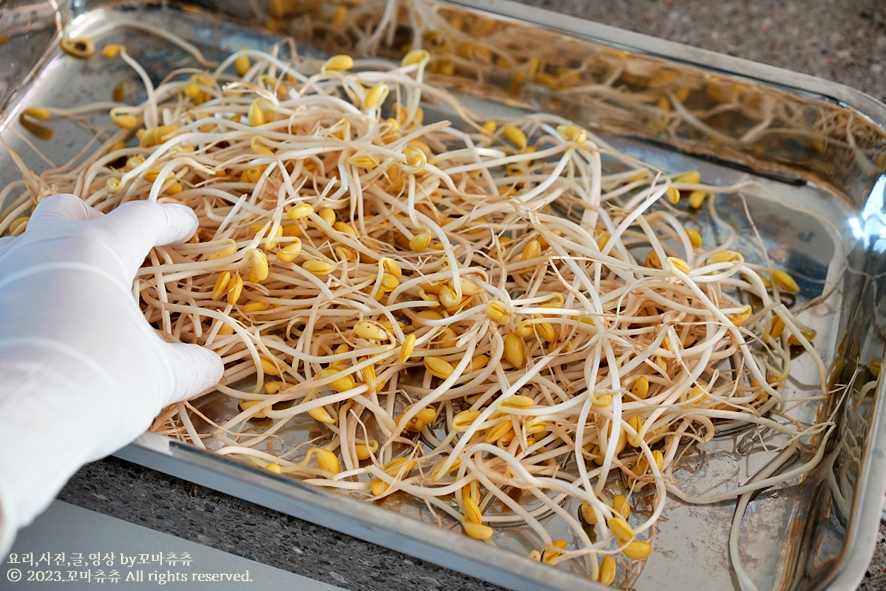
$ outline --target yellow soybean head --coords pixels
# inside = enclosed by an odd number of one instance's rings
[[[541,433],[547,431],[547,422],[543,419],[539,418],[535,418],[530,420],[525,423],[525,429],[527,434],[536,434]]]
[[[51,115],[50,110],[44,107],[31,107],[23,110],[23,115],[39,120],[44,120],[48,119]]]
[[[665,194],[670,202],[675,205],[679,203],[680,197],[680,192],[675,187],[671,186],[667,190]]]
[[[783,332],[785,327],[785,323],[780,316],[774,316],[771,323],[768,333],[770,337],[776,339],[780,337]]]
[[[183,187],[179,181],[173,181],[163,187],[162,192],[168,195],[174,195],[183,192]],[[176,201],[174,202],[181,203]]]
[[[417,64],[429,59],[430,55],[428,51],[423,49],[412,49],[401,59],[401,66],[407,66]]]
[[[677,257],[667,257],[666,261],[667,261],[669,268],[675,269],[685,274],[689,274],[691,270],[687,262]]]
[[[444,380],[451,376],[454,371],[454,367],[449,362],[437,357],[426,357],[424,360],[424,364],[428,372],[434,376]]]
[[[481,523],[482,519],[482,515],[478,503],[469,497],[464,497],[463,499],[465,518],[467,520],[476,523]]]
[[[428,247],[430,243],[431,238],[430,234],[426,233],[421,233],[413,236],[409,241],[409,248],[414,252],[419,253],[425,251]]]
[[[59,45],[63,52],[71,56],[80,59],[86,59],[90,58],[94,55],[95,51],[94,41],[89,38],[75,38],[65,37],[60,40]]]
[[[250,142],[250,146],[252,153],[259,155],[269,155],[273,156],[275,154],[274,150],[273,150],[262,143],[262,138],[259,136],[254,136]]]
[[[689,240],[691,245],[695,248],[701,248],[702,244],[702,239],[699,233],[695,229],[691,228],[686,228],[685,232]]]
[[[354,378],[352,374],[345,374],[330,382],[328,385],[332,388],[339,392],[344,392],[353,389],[356,385]],[[330,367],[320,371],[318,374],[318,379],[324,379],[333,377],[343,372],[337,367]]]
[[[341,221],[337,221],[332,224],[333,229],[344,234],[347,234],[352,236],[356,236],[357,234],[356,230],[349,224]]]
[[[732,250],[725,249],[720,251],[719,251],[708,257],[708,263],[711,264],[730,262],[737,260],[743,261],[743,258],[741,254]]]
[[[302,248],[302,242],[297,238],[293,238],[291,244],[279,250],[276,254],[279,261],[286,263],[291,263],[300,255]]]
[[[254,283],[258,283],[268,278],[269,272],[269,267],[266,255],[261,251],[256,249],[252,249],[247,252],[247,257],[250,262],[250,269],[248,277],[249,281]]]
[[[603,557],[598,573],[597,582],[607,586],[612,584],[615,579],[617,568],[615,560],[612,556],[607,555]]]
[[[481,133],[485,135],[490,135],[494,134],[497,128],[495,121],[489,120],[482,125],[482,129]]]
[[[282,376],[289,368],[284,362],[276,358],[263,355],[259,355],[259,359],[261,367],[264,373],[271,375]]]
[[[333,26],[337,29],[341,30],[344,26],[348,15],[349,10],[347,6],[340,6],[337,7],[332,20]]]
[[[643,423],[641,417],[638,415],[633,415],[628,418],[627,422],[630,427],[639,434],[642,428]],[[632,437],[629,442],[632,446],[636,447],[640,446],[642,440],[639,436]]]
[[[701,174],[697,171],[689,171],[680,174],[673,178],[673,182],[677,183],[696,184],[700,183],[701,179]]]
[[[489,357],[484,354],[476,356],[472,359],[470,369],[471,372],[479,371],[488,365]]]
[[[652,546],[649,542],[635,541],[627,545],[623,552],[626,557],[633,560],[645,560],[651,554]]]
[[[735,314],[730,317],[731,322],[737,327],[741,326],[750,318],[752,311],[751,305],[745,305],[742,309],[738,314]]]
[[[26,230],[28,223],[30,219],[30,216],[25,216],[15,220],[10,224],[8,228],[10,236],[17,236],[21,234]]]
[[[647,376],[640,376],[634,383],[631,389],[633,395],[640,399],[644,399],[648,396],[649,386],[649,382]]]
[[[365,339],[379,341],[387,339],[388,337],[387,331],[379,324],[373,321],[365,320],[357,322],[354,328],[354,332],[357,336]]]
[[[525,367],[525,352],[523,340],[516,332],[510,332],[505,339],[504,357],[514,367],[519,369]]]
[[[318,407],[308,411],[309,415],[316,420],[321,423],[328,424],[332,424],[336,422],[336,421],[328,411],[323,407]]]
[[[380,287],[383,292],[388,293],[394,290],[400,285],[400,281],[395,276],[388,273],[384,273],[381,280]]]
[[[324,276],[330,274],[336,269],[336,265],[328,262],[317,260],[308,260],[301,265],[304,270],[312,274],[319,276]]]
[[[689,197],[689,204],[691,208],[696,209],[701,208],[704,202],[706,195],[704,191],[694,191],[690,192]]]
[[[232,326],[224,322],[220,327],[217,334],[220,336],[224,336],[231,335],[235,332]]]
[[[235,241],[229,239],[226,246],[206,256],[207,261],[215,260],[227,257],[234,255],[237,251],[237,246]]]
[[[416,341],[416,336],[413,334],[411,334],[406,337],[404,341],[399,355],[399,359],[401,363],[406,363],[411,355],[415,347]]]
[[[515,125],[506,125],[502,130],[502,134],[513,144],[519,149],[522,150],[526,148],[528,144],[528,140],[524,131]]]
[[[558,125],[556,129],[559,135],[568,141],[572,141],[578,143],[584,143],[587,139],[587,133],[584,129],[571,125]]]
[[[817,333],[814,329],[809,328],[800,326],[800,332],[805,339],[809,341],[813,340]],[[790,345],[795,346],[800,346],[801,344],[800,340],[796,336],[795,334],[791,334],[788,340]]]
[[[364,154],[355,154],[347,159],[348,164],[366,170],[371,170],[377,167],[380,162],[375,156],[363,153]]]
[[[440,334],[435,340],[438,347],[444,349],[455,348],[457,345],[457,334],[451,329],[447,327],[442,330]]]
[[[650,250],[646,258],[645,262],[645,266],[649,268],[662,269],[661,261],[658,255],[655,250]]]
[[[378,497],[382,495],[387,490],[388,486],[384,481],[380,480],[373,480],[370,485],[370,490],[373,496]]]
[[[106,191],[110,194],[116,194],[124,188],[125,184],[121,182],[120,178],[116,177],[111,177],[107,179],[105,186]]]
[[[390,92],[390,88],[384,83],[379,83],[371,88],[365,95],[364,106],[367,109],[371,109],[378,105],[383,104]]]
[[[455,458],[448,470],[444,473],[443,468],[449,458],[443,458],[436,464],[432,470],[431,477],[432,475],[432,481],[437,482],[444,476],[457,470],[461,463],[459,458]]]
[[[452,430],[461,433],[467,431],[473,423],[481,415],[481,411],[472,409],[470,410],[461,411],[452,418]]]
[[[556,340],[556,333],[551,323],[545,322],[541,322],[533,325],[536,334],[545,342],[552,343]]]
[[[241,173],[240,182],[246,183],[255,184],[259,181],[263,173],[264,168],[260,166],[251,167]]]
[[[562,555],[561,550],[567,549],[568,543],[566,540],[560,539],[552,542],[554,549],[547,549],[542,552],[541,559],[542,562],[548,564],[555,564],[559,561],[555,560]]]
[[[526,246],[523,251],[522,256],[522,261],[528,261],[537,257],[540,256],[541,250],[541,246],[538,240],[531,240]]]
[[[403,474],[404,476],[414,469],[417,464],[417,462],[406,457],[403,457],[392,460],[383,466],[385,473],[393,477],[398,477]]]
[[[631,541],[634,536],[634,531],[626,521],[620,515],[616,515],[607,519],[607,526],[620,545],[624,545]]]
[[[273,473],[278,474],[282,474],[282,469],[280,465],[276,463],[269,463],[263,468],[266,470]]]
[[[688,408],[701,403],[707,399],[708,395],[707,391],[700,386],[695,386],[682,396],[683,400],[680,406],[684,408]]]
[[[325,223],[331,227],[336,223],[336,215],[334,210],[325,206],[318,211],[318,215]]]
[[[595,525],[598,521],[597,516],[593,508],[587,501],[583,501],[581,505],[579,510],[580,516],[583,521],[589,525]]]
[[[521,395],[513,395],[498,401],[499,408],[505,412],[509,409],[526,409],[531,408],[534,404],[534,400],[529,397]]]
[[[263,103],[262,99],[255,99],[250,105],[247,114],[247,118],[250,126],[255,127],[263,125],[266,121],[266,117],[262,107]]]
[[[448,286],[443,286],[440,290],[439,299],[440,303],[444,305],[445,307],[450,308],[457,306],[461,302],[461,298],[458,297],[453,289]]]
[[[510,420],[508,420],[500,423],[490,430],[485,438],[485,442],[490,444],[495,443],[510,432],[513,430],[513,426]]]
[[[607,231],[603,231],[596,237],[595,242],[599,250],[603,250],[606,246],[608,242],[611,237],[610,233]]]
[[[377,377],[374,366],[370,364],[358,371],[358,376],[361,381],[366,384],[369,392],[375,392],[377,389]]]
[[[238,75],[242,77],[246,75],[250,69],[252,64],[248,56],[246,55],[239,55],[235,60],[234,64]],[[247,47],[242,49],[248,49]]]
[[[370,458],[373,454],[377,452],[379,443],[375,440],[370,440],[365,444],[359,444],[355,445],[355,453],[358,459],[362,461]]]
[[[443,315],[437,312],[430,310],[424,310],[416,314],[418,318],[430,320],[439,320],[443,318]],[[413,328],[419,328],[425,325],[419,320],[413,320]]]
[[[250,408],[263,403],[263,400],[243,400],[241,399],[238,404],[240,410],[244,411]],[[257,411],[251,418],[258,419],[262,419],[267,418],[263,411]]]
[[[490,300],[487,304],[485,310],[488,317],[493,321],[499,324],[504,325],[509,323],[510,318],[504,306],[501,302],[494,300]]]
[[[381,262],[385,272],[393,276],[398,279],[402,276],[402,270],[399,264],[395,260],[388,258],[383,258]]]
[[[102,55],[107,58],[112,59],[117,57],[121,51],[125,51],[125,46],[120,44],[109,44],[104,46],[102,50]]]
[[[413,146],[408,146],[405,151],[404,154],[407,166],[409,166],[415,174],[423,172],[428,161],[427,152],[421,148]]]
[[[126,169],[130,171],[133,170],[145,162],[144,158],[140,156],[134,156],[127,159],[125,166]]]
[[[298,220],[306,218],[314,212],[314,208],[309,204],[305,203],[301,203],[293,207],[288,211],[286,215],[288,219],[293,220]]]
[[[133,115],[119,112],[113,109],[110,113],[110,118],[118,127],[129,130],[137,128],[141,123],[138,117]]]
[[[429,408],[424,408],[419,411],[416,416],[421,422],[427,425],[433,424],[437,416],[437,412],[433,408],[427,407]]]
[[[264,387],[265,392],[270,395],[274,395],[287,388],[288,384],[286,382],[276,381],[269,382],[265,382]]]
[[[321,72],[340,71],[346,71],[353,68],[354,62],[351,56],[343,54],[339,54],[328,59],[321,67]]]
[[[479,540],[488,540],[493,536],[494,532],[491,527],[465,519],[462,522],[462,526],[465,534],[472,538]]]
[[[339,474],[341,471],[340,463],[336,455],[332,452],[326,449],[320,448],[312,448],[316,456],[317,462],[321,469],[322,469],[333,474]]]
[[[463,278],[459,278],[459,282],[462,294],[466,296],[474,296],[479,294],[483,291],[477,284],[469,280]]]
[[[227,298],[227,302],[231,305],[235,305],[242,295],[243,285],[242,277],[237,273],[232,276],[228,283],[226,292]]]
[[[780,270],[775,270],[772,274],[772,280],[781,290],[792,294],[796,294],[800,292],[800,288],[791,275],[784,271]]]
[[[628,519],[631,513],[631,509],[630,504],[626,496],[622,495],[617,495],[613,497],[612,506],[615,511],[621,515],[624,519]]]
[[[271,305],[266,302],[253,301],[243,306],[240,310],[245,314],[247,314],[264,311],[270,309]]]

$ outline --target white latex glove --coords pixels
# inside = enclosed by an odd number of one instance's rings
[[[188,207],[147,202],[127,203],[105,216],[70,194],[46,198],[36,207],[25,232],[18,237],[0,239],[0,563],[5,557],[16,531],[32,522],[49,504],[70,476],[85,463],[108,455],[141,435],[164,406],[188,398],[215,385],[224,373],[221,357],[196,345],[170,344],[161,339],[145,320],[134,297],[132,279],[152,247],[185,241],[197,230],[197,218]]]

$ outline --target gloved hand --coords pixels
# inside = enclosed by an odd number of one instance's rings
[[[164,406],[198,394],[216,384],[223,374],[221,357],[196,345],[170,344],[159,337],[143,317],[131,288],[134,276],[152,247],[186,241],[197,229],[197,218],[188,207],[150,202],[128,202],[105,216],[72,195],[58,195],[44,199],[35,209],[25,232],[17,237],[0,239],[0,512],[0,563],[8,551],[16,530],[27,525],[46,508],[70,476],[85,463],[108,455],[141,435]]]

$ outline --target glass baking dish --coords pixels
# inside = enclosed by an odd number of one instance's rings
[[[799,279],[802,290],[793,305],[805,307],[802,320],[817,331],[816,344],[828,366],[832,395],[804,412],[819,416],[837,409],[839,428],[815,472],[761,494],[751,503],[740,538],[744,565],[762,590],[854,589],[865,572],[875,538],[886,477],[879,369],[884,346],[879,294],[883,291],[885,107],[869,97],[837,84],[542,11],[502,0],[466,2],[411,1],[413,14],[424,15],[423,41],[432,51],[431,77],[463,97],[475,111],[491,116],[536,110],[554,112],[587,127],[624,152],[669,171],[698,170],[715,185],[753,178],[765,191],[747,194],[744,202],[720,196],[716,207],[724,219],[741,228],[747,206],[772,258]],[[321,56],[341,52],[398,59],[410,39],[397,11],[390,12],[395,24],[371,43],[358,44],[331,25],[340,6],[377,20],[385,14],[384,2],[289,0],[243,3],[232,0],[149,3],[76,0],[68,3],[5,3],[0,10],[0,29],[11,37],[0,49],[0,95],[4,104],[0,138],[36,170],[46,166],[27,145],[32,142],[54,163],[66,162],[92,137],[90,131],[73,123],[55,125],[53,142],[35,140],[18,118],[23,109],[34,104],[65,107],[109,99],[110,89],[123,79],[137,80],[125,66],[100,59],[74,60],[57,49],[61,35],[93,38],[98,46],[121,41],[157,79],[187,54],[137,25],[144,22],[171,31],[199,47],[209,59],[218,59],[245,46],[263,48],[285,36],[294,37],[302,54]],[[507,587],[558,590],[599,587],[582,572],[545,566],[524,557],[535,541],[518,527],[497,533],[493,545],[476,542],[434,522],[418,505],[401,499],[370,505],[277,476],[148,432],[118,453],[120,457]],[[646,563],[641,577],[619,578],[638,589],[680,589],[704,579],[706,589],[736,589],[726,546],[735,502],[696,507],[671,499],[656,533],[656,551]],[[699,491],[715,485],[724,473],[744,483],[772,457],[739,434],[717,438],[697,453],[685,457],[679,473]],[[800,360],[792,377],[794,392],[807,390],[814,369]],[[18,175],[7,153],[0,154],[0,178],[5,186]],[[232,405],[219,395],[204,402],[217,413],[233,412]],[[295,429],[285,435],[295,444],[308,438],[307,431]],[[425,105],[428,118],[447,115],[437,105]],[[100,116],[84,115],[91,123],[106,125]],[[676,109],[662,109],[662,96]]]

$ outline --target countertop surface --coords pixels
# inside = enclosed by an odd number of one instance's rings
[[[351,590],[476,590],[498,588],[416,559],[411,558],[180,480],[112,458],[81,468],[59,495],[61,500],[302,575]],[[585,0],[518,0],[523,3],[659,37],[840,82],[886,102],[886,77],[882,76],[886,58],[886,3],[876,0],[751,0],[710,2],[706,0],[623,0],[615,2],[592,2]],[[886,590],[886,529],[881,525],[875,553],[860,590]]]

